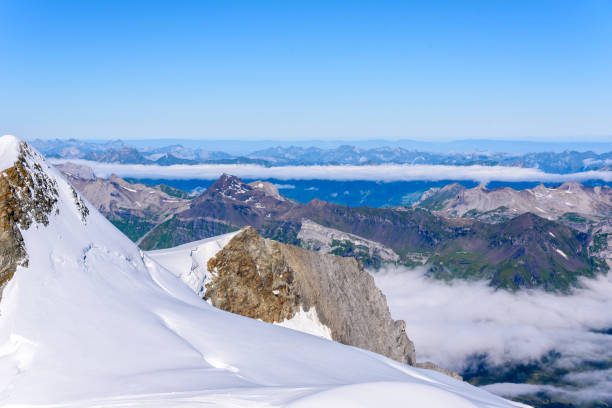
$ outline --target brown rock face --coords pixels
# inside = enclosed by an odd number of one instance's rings
[[[295,287],[294,273],[292,268],[285,262],[281,249],[281,244],[275,241],[265,240],[253,229],[248,229],[234,238],[213,258],[208,261],[208,270],[214,272],[214,277],[206,286],[205,299],[210,299],[213,303],[218,308],[245,316],[262,320],[270,323],[292,318],[300,307],[300,299]]]
[[[48,217],[57,202],[58,193],[56,187],[56,182],[47,175],[38,163],[31,164],[28,160],[34,154],[26,143],[21,143],[18,159],[13,167],[3,170],[0,174],[0,298],[3,289],[15,273],[17,266],[27,266],[28,261],[21,233],[19,228],[28,229],[32,223],[40,223],[46,226],[49,222]]]
[[[312,252],[293,246],[262,238],[254,229],[248,227],[233,238],[215,257],[209,260],[208,269],[212,275],[206,286],[205,299],[211,301],[214,306],[224,310],[269,322],[280,322],[293,317],[302,308],[307,311],[314,306],[321,323],[329,328],[335,341],[372,351],[411,365],[415,364],[414,346],[405,333],[404,321],[394,321],[389,312],[384,295],[375,285],[372,277],[354,259]]]

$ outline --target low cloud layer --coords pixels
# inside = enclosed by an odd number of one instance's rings
[[[456,282],[449,284],[425,277],[422,269],[391,268],[374,274],[377,284],[386,295],[393,318],[406,320],[408,336],[415,342],[418,360],[430,360],[448,368],[460,371],[465,367],[467,357],[474,354],[487,353],[490,363],[499,364],[506,361],[523,362],[537,359],[553,348],[563,355],[556,365],[572,369],[585,361],[604,361],[612,359],[612,336],[598,332],[612,327],[612,274],[593,280],[583,280],[583,287],[570,296],[557,295],[540,291],[527,291],[512,293],[501,290],[495,291],[482,282]],[[579,399],[612,399],[612,370],[593,370],[580,373],[569,374],[563,379],[579,385],[579,389],[567,389],[538,385],[539,390]],[[510,384],[497,384],[489,387],[492,391],[509,396],[533,392],[535,386],[521,386]]]
[[[250,179],[265,179],[272,178],[281,180],[300,179],[387,181],[442,180],[472,180],[486,184],[491,181],[522,182],[520,181],[547,182],[582,181],[598,179],[607,182],[612,181],[612,171],[592,171],[568,174],[560,174],[546,173],[538,169],[500,166],[491,166],[405,165],[393,164],[358,166],[296,166],[268,167],[246,164],[210,165],[177,165],[167,166],[103,163],[80,160],[56,160],[55,164],[70,161],[92,167],[98,177],[107,177],[113,173],[123,177],[181,179],[215,179],[224,173]]]
[[[578,387],[566,388],[549,385],[524,384],[510,383],[498,383],[481,387],[492,393],[509,398],[527,395],[532,395],[540,393],[545,393],[559,399],[579,402],[588,401],[612,401],[612,375],[609,370],[589,371],[588,373],[590,378],[589,382],[578,383]]]

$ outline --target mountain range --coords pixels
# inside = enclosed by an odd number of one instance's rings
[[[179,144],[153,147],[139,144],[139,148],[120,141],[112,141],[101,143],[81,141],[73,139],[63,140],[43,140],[37,139],[31,143],[49,158],[70,159],[81,159],[106,163],[143,164],[166,166],[178,164],[258,164],[264,166],[309,165],[335,165],[409,164],[478,165],[492,166],[496,165],[537,168],[546,172],[563,174],[593,170],[610,171],[612,164],[612,146],[604,144],[600,148],[607,146],[607,150],[600,151],[578,150],[580,146],[572,146],[574,150],[524,152],[511,154],[487,149],[488,145],[479,150],[477,143],[470,149],[461,150],[461,146],[468,146],[459,144],[458,149],[444,152],[403,147],[399,145],[366,145],[362,147],[351,145],[342,145],[331,148],[325,148],[310,146],[279,146],[233,154],[221,151],[205,149],[206,142],[202,142],[200,147],[185,147]]]
[[[236,177],[224,175],[203,193],[191,199],[181,199],[180,205],[163,220],[146,218],[130,199],[120,210],[111,210],[105,203],[109,200],[119,205],[119,201],[109,198],[118,178],[100,179],[99,183],[109,188],[96,188],[97,192],[106,191],[104,200],[91,194],[87,198],[111,219],[119,212],[129,211],[135,223],[152,226],[149,230],[134,238],[144,250],[167,248],[251,226],[267,238],[343,256],[355,257],[367,266],[376,268],[388,263],[408,265],[426,265],[431,276],[441,279],[487,280],[493,287],[513,290],[539,287],[553,291],[568,291],[578,283],[580,276],[592,277],[607,271],[607,243],[591,231],[579,231],[559,221],[543,218],[529,211],[493,224],[473,218],[452,218],[420,206],[391,208],[349,207],[317,200],[302,204],[283,197],[273,185],[263,182],[244,183]],[[74,181],[76,185],[93,182]],[[144,187],[127,187],[133,190]]]
[[[482,186],[468,189],[456,183],[450,184],[440,189],[436,188],[426,191],[418,201],[412,204],[412,208],[424,208],[446,218],[463,218],[476,219],[489,223],[505,222],[525,213],[534,213],[549,220],[554,220],[573,229],[587,233],[590,237],[589,252],[612,264],[612,189],[607,186],[588,187],[576,182],[567,182],[557,187],[547,187],[540,185],[532,189],[516,190],[509,188],[489,190]]]
[[[468,189],[457,183],[450,184],[440,189],[429,189],[411,206],[429,209],[448,218],[476,218],[493,223],[510,219],[527,212],[534,212],[547,219],[563,221],[576,228],[585,228],[590,224],[608,220],[612,215],[612,190],[609,186],[595,187],[585,186],[575,182],[566,182],[557,187],[547,187],[540,185],[532,189],[526,189],[518,191],[511,188],[502,188],[490,190],[483,186]]]

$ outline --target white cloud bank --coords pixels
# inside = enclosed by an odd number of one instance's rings
[[[250,179],[264,179],[273,178],[281,180],[299,179],[397,181],[430,180],[472,180],[484,183],[495,181],[518,182],[523,181],[548,182],[581,181],[599,179],[608,182],[612,181],[612,171],[593,171],[565,174],[546,173],[538,169],[501,166],[492,166],[406,165],[392,164],[357,166],[296,166],[266,167],[248,164],[228,164],[176,165],[168,166],[104,163],[81,160],[72,160],[56,159],[51,162],[60,163],[70,161],[92,167],[97,177],[107,177],[113,173],[123,177],[179,179],[215,179],[224,173]]]
[[[585,361],[604,361],[612,359],[612,336],[593,331],[612,328],[612,274],[582,281],[584,287],[567,296],[531,290],[514,293],[501,290],[495,291],[482,282],[457,281],[450,284],[425,277],[422,269],[390,268],[373,274],[377,285],[386,296],[393,318],[406,320],[406,333],[414,341],[419,361],[431,360],[444,367],[459,371],[464,368],[467,357],[474,354],[487,353],[491,364],[498,364],[507,361],[525,362],[531,359],[537,359],[554,348],[564,356],[556,363],[569,369]],[[612,400],[612,370],[595,370],[586,372],[569,374],[563,379],[580,385],[577,389],[565,389],[549,386],[533,386],[510,384],[497,384],[486,387],[491,391],[508,396],[531,393],[538,387],[542,390],[579,399],[595,399]]]

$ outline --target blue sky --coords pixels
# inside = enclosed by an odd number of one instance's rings
[[[52,1],[0,0],[0,132],[27,138],[76,138],[302,139],[389,139],[448,140],[470,138],[541,140],[610,140],[612,136],[612,1],[430,1],[426,2],[254,1],[165,1]]]

